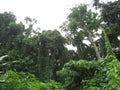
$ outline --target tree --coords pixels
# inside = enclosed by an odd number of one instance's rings
[[[120,25],[120,17],[119,19],[120,13],[119,14],[120,10],[120,6],[119,8],[120,4],[120,0],[116,0],[116,1],[104,3],[100,3],[101,5],[100,9],[101,13],[101,17],[102,25],[105,29],[106,32],[111,44],[113,49],[116,54],[116,55],[119,59],[120,43],[119,45],[120,41],[119,39],[120,33],[120,29],[119,31]],[[105,56],[105,46],[104,44],[105,42],[103,38],[103,33],[101,38],[100,39],[100,43],[99,41],[101,48],[100,46],[100,50],[103,52],[101,52],[101,56]]]
[[[26,23],[27,25],[28,23],[28,28],[26,30],[25,34],[27,37],[31,37],[32,33],[34,32],[33,29],[33,25],[37,23],[37,20],[33,18],[33,19],[29,17],[25,17],[25,19],[24,19]]]
[[[8,37],[6,37],[9,33],[9,29],[8,31],[9,24],[13,22],[13,24],[16,20],[15,16],[10,12],[9,13],[5,12],[3,13],[1,13],[0,16],[0,46],[6,46],[6,42],[8,41]]]
[[[80,52],[85,52],[83,51],[78,48],[84,49],[88,46],[86,44],[86,46],[83,44],[83,40],[88,39],[91,44],[96,54],[96,56],[99,60],[100,58],[100,54],[96,44],[93,38],[95,37],[95,32],[97,32],[100,24],[100,21],[96,13],[92,12],[92,11],[87,9],[87,6],[82,4],[83,5],[79,5],[71,9],[71,13],[68,16],[68,21],[64,23],[64,26],[62,28],[63,30],[68,32],[71,37],[71,40],[75,41],[76,38],[77,40],[77,42],[75,42],[80,44],[78,44],[80,47],[77,46],[78,50],[80,50]],[[85,47],[83,47],[84,45]]]
[[[52,31],[53,30],[49,30],[47,31],[43,31],[38,37],[38,63],[37,62],[38,69],[37,76],[41,78],[42,79],[50,79],[50,78],[55,80],[57,79],[56,75],[56,71],[60,69],[68,59],[67,57],[69,57],[68,54],[67,50],[64,46],[65,42],[65,39],[61,36],[60,32],[56,30]]]
[[[97,90],[116,90],[120,88],[120,84],[117,82],[120,82],[119,76],[120,77],[119,73],[120,67],[119,68],[120,63],[116,58],[112,50],[112,48],[110,44],[109,40],[106,34],[104,29],[102,28],[101,28],[103,32],[105,41],[105,47],[107,48],[106,53],[107,56],[106,57],[99,60],[95,62],[93,61],[87,61],[83,60],[75,61],[71,60],[65,64],[63,68],[59,71],[57,72],[60,77],[61,77],[63,85],[66,90]]]
[[[119,47],[120,40],[118,38],[120,35],[120,29],[119,31],[120,25],[120,12],[119,14],[120,10],[120,6],[119,8],[120,4],[120,0],[116,0],[118,1],[111,2],[105,3],[107,4],[102,4],[101,15],[103,21],[105,22],[104,25],[106,27],[106,31],[109,39],[110,39],[110,42],[113,48],[117,48],[118,47],[119,49],[120,45]]]

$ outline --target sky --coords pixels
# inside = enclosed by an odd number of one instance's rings
[[[37,23],[37,27],[39,27],[43,30],[47,30],[52,29],[50,30],[57,29],[58,29],[61,24],[65,21],[67,16],[70,12],[70,8],[71,8],[77,4],[83,3],[87,3],[87,4],[92,2],[92,0],[0,0],[0,13],[7,11],[8,12],[10,11],[11,12],[16,16],[18,21],[20,21],[24,22],[24,18],[27,16],[31,18],[35,18],[38,22]]]

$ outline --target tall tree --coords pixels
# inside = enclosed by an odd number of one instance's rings
[[[9,12],[5,12],[2,14],[0,14],[0,46],[8,47],[9,49],[13,48],[13,46],[17,47],[15,44],[15,42],[18,42],[19,43],[19,41],[17,41],[17,39],[21,34],[22,36],[22,32],[23,33],[25,29],[24,30],[24,25],[21,23],[16,23],[16,18],[11,12],[7,13]]]
[[[119,55],[120,50],[120,46],[119,42],[120,44],[120,38],[119,40],[120,34],[120,29],[119,31],[120,25],[120,6],[119,8],[120,4],[120,0],[116,0],[114,1],[113,1],[105,3],[100,3],[101,5],[100,9],[101,13],[101,18],[102,24],[104,27],[106,32],[111,44],[113,49],[115,52],[117,57],[120,58]],[[105,46],[104,44],[105,42],[102,36],[100,39],[100,43],[101,49],[102,53],[101,51],[102,56],[105,56]]]
[[[8,39],[6,36],[7,36],[9,32],[7,28],[8,28],[10,23],[13,22],[17,21],[16,20],[15,16],[10,12],[9,13],[7,12],[3,12],[5,13],[0,13],[0,46],[6,46],[6,43]]]
[[[100,22],[99,18],[98,18],[96,13],[92,12],[92,11],[87,9],[87,6],[82,4],[83,5],[79,5],[71,9],[71,13],[68,16],[68,21],[64,23],[63,30],[68,32],[71,36],[74,41],[75,38],[79,39],[78,40],[82,46],[80,47],[78,47],[78,49],[80,48],[82,49],[88,47],[84,45],[82,45],[83,40],[87,39],[91,44],[96,54],[96,56],[99,60],[100,58],[100,54],[96,44],[94,40],[95,34],[96,31],[97,33],[100,23]],[[86,47],[81,47],[84,46]],[[80,51],[83,52],[85,51]]]
[[[116,0],[118,1],[111,2],[105,3],[107,4],[102,4],[101,15],[103,21],[105,22],[104,25],[105,26],[107,30],[106,30],[109,40],[110,38],[110,43],[113,45],[111,46],[115,48],[118,47],[120,48],[119,44],[120,42],[120,40],[117,38],[120,37],[120,29],[119,31],[120,25],[120,6],[119,8],[120,4],[120,0]]]
[[[38,65],[37,63],[38,69],[38,74],[37,72],[38,77],[39,77],[43,79],[49,79],[51,78],[56,80],[57,79],[56,76],[56,71],[60,69],[68,59],[67,56],[68,58],[67,54],[68,55],[67,49],[64,47],[65,41],[65,40],[61,35],[59,31],[55,30],[53,31],[49,30],[47,31],[43,31],[38,37],[38,51],[39,55],[38,56]],[[44,75],[44,78],[43,77]]]

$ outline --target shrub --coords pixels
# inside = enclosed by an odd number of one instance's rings
[[[13,71],[7,71],[6,73],[0,76],[0,82],[1,80],[0,85],[0,90],[62,90],[62,88],[61,84],[51,80],[46,82],[45,83],[41,82],[35,78],[35,76],[31,74],[27,74],[23,72],[18,73]]]
[[[58,71],[57,74],[62,78],[64,87],[67,90],[119,90],[120,88],[120,62],[113,56],[115,55],[111,55],[104,58],[103,58],[95,62],[96,61],[87,61],[83,60],[75,61],[72,60],[65,64],[62,70]]]

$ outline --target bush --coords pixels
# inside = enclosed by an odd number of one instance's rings
[[[36,79],[34,75],[30,74],[27,74],[22,72],[18,73],[13,71],[7,71],[6,73],[0,76],[0,90],[62,90],[62,88],[61,84],[51,80],[44,83],[42,82],[38,82],[40,81]]]
[[[99,60],[95,62],[96,61],[87,61],[83,60],[75,61],[72,60],[65,64],[62,70],[58,71],[57,74],[62,78],[64,87],[67,90],[119,90],[120,88],[120,62],[116,59],[114,55],[111,55]]]

